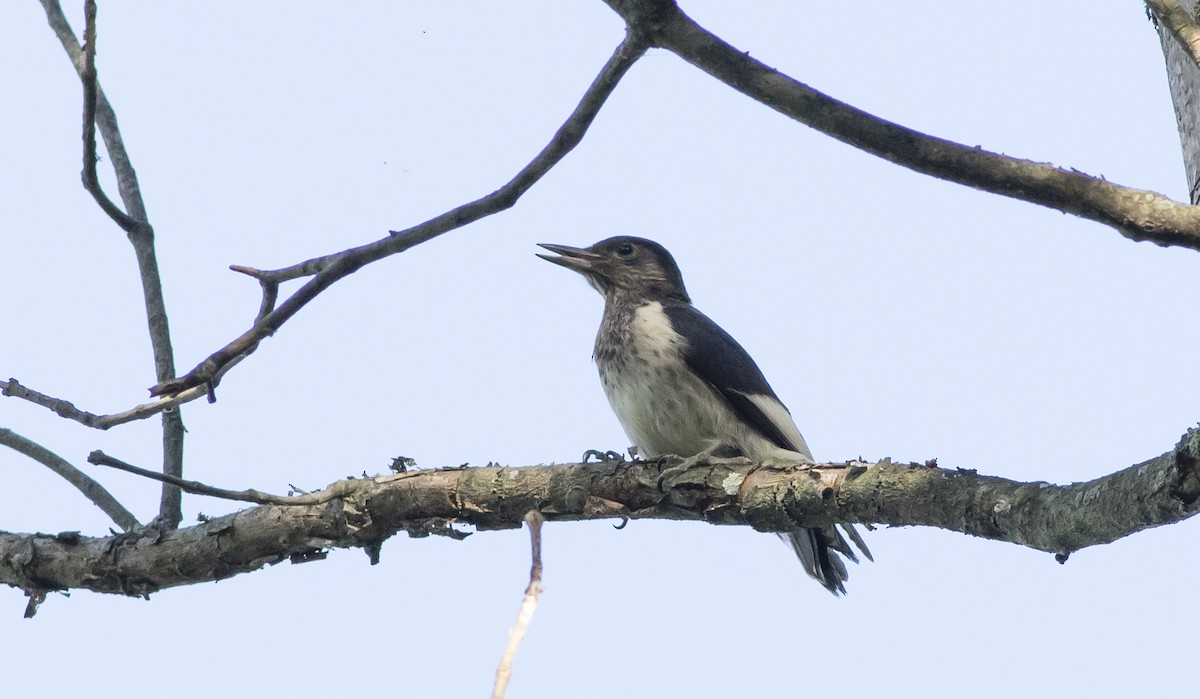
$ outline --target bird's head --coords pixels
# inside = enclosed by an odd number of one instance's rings
[[[627,236],[618,236],[603,240],[587,248],[579,248],[555,244],[538,244],[559,256],[537,254],[541,258],[580,273],[607,299],[619,296],[627,296],[637,299],[690,301],[679,269],[670,253],[658,243],[642,238]]]

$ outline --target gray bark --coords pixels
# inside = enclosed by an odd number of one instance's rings
[[[382,542],[397,533],[462,535],[453,524],[472,525],[481,530],[520,527],[528,511],[539,511],[549,521],[613,518],[691,520],[777,532],[844,522],[931,526],[1022,545],[1064,557],[1079,548],[1106,543],[1144,529],[1179,521],[1200,513],[1200,429],[1190,431],[1171,452],[1093,481],[1062,486],[1039,482],[1025,483],[921,464],[837,464],[820,466],[757,464],[742,460],[711,460],[660,480],[663,466],[653,462],[574,464],[551,466],[462,468],[411,472],[336,482],[327,493],[301,496],[297,505],[261,505],[184,529],[102,537],[0,533],[0,583],[24,589],[35,603],[53,590],[83,589],[126,595],[145,595],[168,587],[218,580],[285,560],[308,561],[331,547],[363,547],[374,559]]]
[[[1176,117],[1187,181],[1190,201],[1193,205],[1200,204],[1200,109],[1200,101],[1200,69],[1176,37],[1160,22],[1156,26],[1163,50],[1168,83]],[[1188,10],[1195,17],[1196,7],[1195,3],[1188,3]]]

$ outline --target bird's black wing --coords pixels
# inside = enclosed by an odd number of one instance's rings
[[[664,307],[664,311],[676,332],[684,338],[683,358],[690,369],[714,387],[730,403],[736,415],[782,449],[807,453],[807,448],[801,437],[799,445],[788,433],[798,433],[786,408],[778,398],[749,354],[722,328],[690,304],[671,304]],[[765,411],[764,405],[779,408]]]
[[[671,304],[663,309],[676,332],[684,338],[683,358],[690,369],[714,387],[731,405],[735,414],[781,448],[812,456],[786,408],[778,398],[751,357],[728,333],[690,304]],[[849,578],[845,564],[834,552],[840,553],[852,561],[859,562],[857,557],[835,526],[799,529],[779,535],[792,546],[807,573],[836,595],[845,593],[844,582]],[[871,554],[852,524],[842,524],[842,528],[870,560]]]

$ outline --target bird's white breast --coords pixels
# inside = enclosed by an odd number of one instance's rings
[[[686,340],[675,331],[660,302],[651,302],[639,306],[624,317],[607,319],[598,338],[596,358],[605,393],[625,432],[644,458],[652,458],[665,455],[692,456],[719,443],[737,447],[750,457],[765,458],[781,450],[738,420],[726,402],[712,386],[698,378],[685,363],[682,354]],[[611,352],[600,351],[606,332],[620,338],[619,350]]]

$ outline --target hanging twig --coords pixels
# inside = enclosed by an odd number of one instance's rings
[[[503,699],[512,673],[512,667],[516,653],[536,610],[542,590],[541,526],[545,518],[538,510],[531,510],[524,517],[530,531],[532,558],[530,581],[525,591],[515,623],[510,631],[507,643],[497,671],[492,695],[492,699]]]

